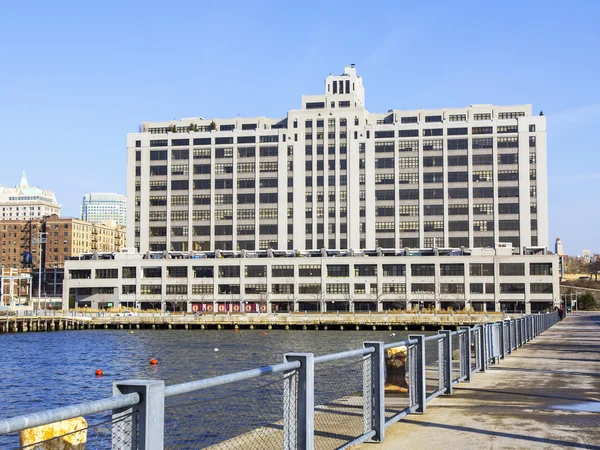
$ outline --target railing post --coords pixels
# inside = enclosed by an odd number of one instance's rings
[[[488,336],[487,338],[488,329],[487,324],[483,324],[485,325],[480,325],[480,345],[479,345],[481,365],[481,371],[484,372],[488,369],[487,352],[487,348]]]
[[[425,361],[425,348],[424,335],[409,335],[409,340],[417,340],[416,349],[416,357],[417,363],[415,384],[416,388],[415,399],[418,405],[418,406],[415,412],[420,413],[425,413],[426,409],[426,384]]]
[[[465,346],[466,348],[462,350],[465,352],[464,359],[466,367],[466,371],[465,373],[466,377],[465,381],[470,382],[472,377],[472,364],[471,341],[471,328],[468,326],[461,326],[460,328],[465,331],[464,336],[465,334]]]
[[[299,361],[301,366],[298,370],[296,393],[297,391],[296,409],[293,404],[288,404],[289,408],[283,408],[291,411],[284,411],[284,415],[287,414],[288,427],[287,428],[288,434],[286,437],[286,426],[284,417],[284,448],[298,450],[314,450],[314,355],[311,353],[289,353],[284,355],[285,361],[288,362]],[[295,423],[288,423],[291,419],[295,419]]]
[[[507,354],[511,354],[512,352],[512,339],[511,324],[511,320],[509,319],[505,319],[504,322],[507,326],[507,330],[508,344],[506,349],[505,349]]]
[[[499,350],[500,352],[499,359],[504,359],[505,353],[506,352],[505,345],[505,338],[504,321],[498,321],[497,324],[499,331],[499,342],[500,346]]]
[[[162,450],[164,446],[164,407],[165,391],[164,380],[127,380],[113,383],[113,395],[121,395],[137,392],[140,396],[140,403],[129,407],[113,410],[113,421],[120,419],[112,426],[112,448],[132,450]]]
[[[376,434],[372,439],[380,442],[384,441],[385,421],[385,400],[384,396],[385,384],[385,351],[383,342],[375,341],[364,342],[364,347],[372,347],[376,351],[364,357],[370,359],[370,364],[368,369],[370,370],[370,386],[363,386],[363,398],[370,400],[369,404],[365,406],[369,408],[367,412],[370,420],[369,429],[364,431],[369,431],[374,430]],[[362,370],[368,370],[364,366]]]
[[[445,359],[445,363],[443,367],[444,373],[444,377],[446,392],[447,395],[452,395],[452,385],[453,387],[452,378],[452,332],[449,330],[441,330],[437,333],[444,336],[444,353],[443,358]]]

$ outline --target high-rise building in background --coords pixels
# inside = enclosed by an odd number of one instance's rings
[[[126,226],[126,198],[122,195],[114,193],[87,193],[83,198],[80,218],[82,220],[94,223],[101,223],[107,221],[113,221],[122,226]]]
[[[546,121],[544,115],[533,116],[531,105],[514,106],[472,105],[467,107],[404,111],[392,109],[384,113],[371,113],[365,109],[363,82],[352,64],[340,75],[326,77],[323,95],[303,96],[301,109],[288,111],[287,117],[274,119],[262,118],[205,119],[198,117],[165,122],[142,123],[141,132],[128,134],[127,149],[128,246],[144,251],[227,250],[349,248],[369,248],[494,247],[496,243],[510,243],[515,248],[548,245],[546,154]]]
[[[53,192],[29,185],[24,171],[20,183],[13,188],[7,188],[0,186],[0,220],[38,220],[53,214],[60,216],[61,206],[57,201]]]
[[[564,254],[563,251],[563,246],[562,242],[560,238],[557,238],[555,242],[555,254],[559,255],[559,256]]]

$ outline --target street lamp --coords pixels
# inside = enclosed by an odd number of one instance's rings
[[[39,265],[38,292],[38,307],[40,307],[41,303],[41,287],[42,271],[43,253],[43,249],[42,244],[46,244],[46,239],[47,233],[45,232],[40,232],[38,236],[39,236]]]

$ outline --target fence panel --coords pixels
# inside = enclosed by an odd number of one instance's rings
[[[294,372],[284,374],[273,374],[190,393],[165,398],[165,449],[186,448],[241,449],[251,448],[272,449],[281,449],[284,441],[284,387],[291,382]],[[287,408],[295,408],[295,404],[286,404]]]
[[[371,380],[371,367],[372,359],[368,356],[357,356],[340,360],[315,364],[314,437],[315,449],[336,449],[350,443],[371,430],[370,411],[371,398],[364,395],[365,391],[370,392]]]

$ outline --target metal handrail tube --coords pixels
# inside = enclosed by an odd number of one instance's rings
[[[13,417],[8,419],[0,420],[0,434],[5,434],[20,431],[26,429],[86,415],[94,414],[135,405],[140,402],[140,397],[138,393],[131,393],[112,397],[49,410]]]
[[[467,330],[455,330],[457,331],[452,331],[451,334],[452,336],[459,335],[467,332],[465,331]]]
[[[297,361],[284,363],[262,367],[205,379],[178,384],[165,387],[165,397],[179,395],[204,389],[259,377],[264,375],[292,370],[300,368],[301,363]]]
[[[412,340],[408,339],[403,341],[392,343],[386,344],[384,345],[384,349],[388,349],[393,348],[404,346],[409,347],[407,346],[413,345],[418,343],[418,341],[413,339]]]
[[[374,347],[365,347],[365,348],[337,353],[324,355],[314,358],[314,362],[315,364],[328,362],[343,359],[359,356],[361,356],[372,353],[375,351]]]
[[[434,340],[442,340],[443,338],[443,336],[441,335],[432,335],[424,338],[425,343],[426,342]]]
[[[428,396],[426,397],[426,401],[427,403],[434,399],[435,398],[443,394],[447,391],[447,388],[445,387],[440,389],[439,389]]]

